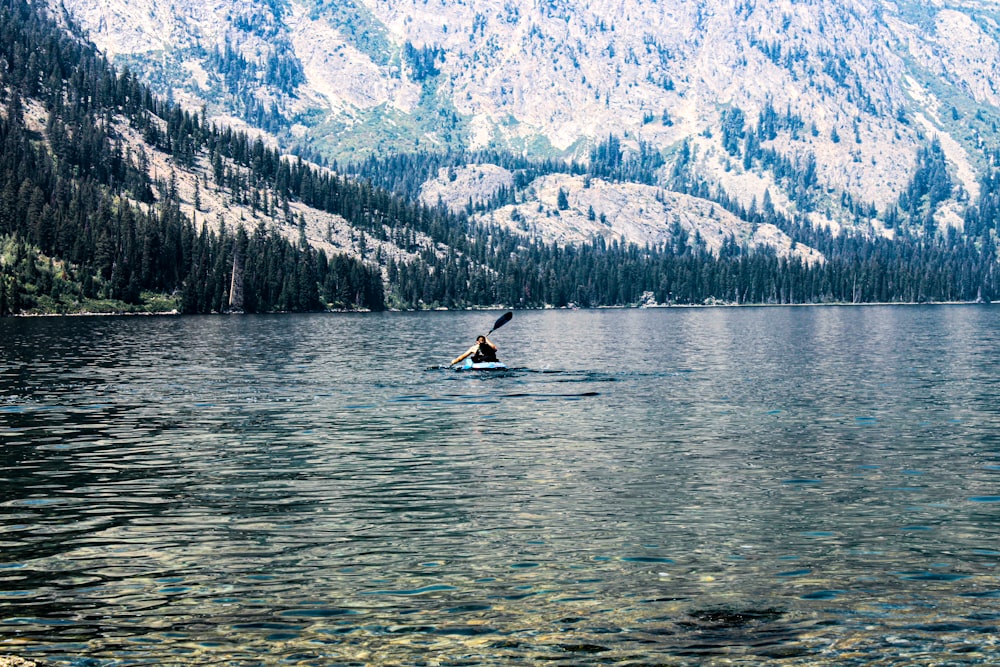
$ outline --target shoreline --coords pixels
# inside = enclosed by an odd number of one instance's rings
[[[863,302],[859,303],[845,302],[813,303],[759,303],[663,304],[622,305],[586,307],[574,306],[547,306],[517,309],[509,306],[487,306],[452,309],[442,307],[422,309],[387,309],[383,311],[359,310],[332,310],[301,312],[280,311],[261,313],[224,312],[184,314],[176,310],[167,311],[133,312],[122,311],[116,312],[28,313],[8,314],[0,319],[77,317],[185,317],[263,315],[342,314],[362,314],[376,312],[412,313],[453,312],[487,312],[513,309],[524,311],[573,310],[634,310],[679,309],[742,308],[821,307],[946,306],[988,306],[1000,302],[986,301],[934,301],[930,302]]]

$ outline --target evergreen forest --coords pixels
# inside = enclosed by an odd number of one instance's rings
[[[1000,215],[1000,152],[985,156],[992,167],[982,181],[979,199],[968,206],[963,233],[936,230],[929,213],[952,189],[939,147],[931,143],[921,153],[911,184],[886,219],[901,232],[892,239],[857,233],[833,234],[777,213],[767,204],[747,210],[704,182],[685,160],[683,147],[664,181],[664,158],[652,149],[627,154],[613,135],[595,147],[587,164],[529,160],[500,152],[402,155],[347,165],[323,165],[282,154],[246,133],[208,123],[203,115],[158,98],[127,69],[118,71],[78,35],[24,0],[0,1],[0,315],[30,313],[174,311],[191,313],[503,307],[630,306],[651,298],[661,304],[772,304],[972,301],[996,298],[997,222]],[[773,223],[796,241],[820,250],[828,261],[811,265],[729,243],[716,255],[678,229],[672,243],[642,247],[597,239],[578,246],[560,246],[473,222],[474,207],[462,213],[419,204],[415,196],[421,182],[440,168],[486,160],[516,172],[515,189],[539,175],[565,171],[615,181],[653,184],[717,202],[750,223]],[[724,147],[736,158],[797,185],[801,210],[809,210],[815,166],[794,164],[760,143],[779,124],[796,120],[764,113],[754,126],[734,110],[722,127]],[[212,216],[184,213],[173,176],[152,170],[148,151],[167,154],[176,168],[198,172],[203,183],[263,216],[242,226],[204,224]],[[304,221],[289,212],[294,205],[341,216],[362,239],[360,256],[318,250],[305,242]],[[364,239],[390,244],[402,253],[364,252]],[[435,58],[415,51],[409,55],[431,72]],[[503,191],[484,207],[504,205],[517,194]],[[845,202],[860,218],[873,214],[864,205]]]

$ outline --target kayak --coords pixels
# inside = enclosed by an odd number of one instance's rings
[[[480,362],[476,363],[471,360],[471,357],[467,357],[462,364],[455,366],[456,370],[507,370],[508,367],[503,362]]]

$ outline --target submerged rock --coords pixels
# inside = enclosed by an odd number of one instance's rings
[[[39,663],[14,656],[0,656],[0,667],[44,667]]]

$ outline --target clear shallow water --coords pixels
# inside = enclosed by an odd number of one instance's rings
[[[495,335],[510,373],[466,373],[441,368],[490,326],[498,313],[452,313],[185,318],[91,318],[0,320],[0,652],[78,665],[601,664],[967,665],[1000,662],[1000,352],[1000,311],[989,307],[865,307],[523,312]]]

